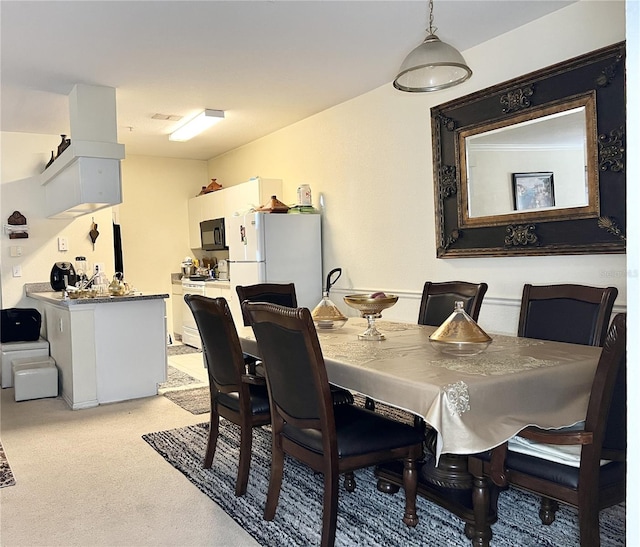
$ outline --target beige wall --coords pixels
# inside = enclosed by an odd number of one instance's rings
[[[170,274],[179,272],[182,259],[191,253],[188,243],[187,198],[194,196],[207,181],[207,165],[205,161],[152,158],[133,155],[122,161],[122,180],[123,204],[71,220],[54,220],[45,218],[44,192],[36,177],[42,170],[59,141],[59,136],[3,132],[1,141],[2,179],[0,198],[0,213],[4,223],[13,210],[18,210],[27,217],[30,232],[29,239],[11,240],[4,234],[1,241],[1,254],[2,307],[25,306],[30,305],[23,295],[24,283],[48,281],[52,264],[57,261],[73,261],[76,256],[86,256],[89,263],[103,262],[109,278],[114,274],[114,264],[112,219],[114,215],[122,228],[125,279],[141,291],[171,293]],[[98,225],[99,236],[94,250],[88,235],[91,228],[92,217]],[[63,253],[57,250],[58,236],[68,237],[69,251]],[[21,245],[24,254],[18,258],[10,257],[10,245]],[[21,264],[23,275],[19,278],[12,278],[12,267]],[[171,321],[171,307],[167,305],[168,320]]]
[[[409,94],[396,91],[390,83],[210,161],[208,175],[229,186],[255,175],[283,178],[283,202],[294,203],[298,184],[310,183],[315,206],[319,206],[319,195],[323,196],[324,271],[341,266],[344,274],[333,292],[337,304],[346,291],[390,290],[401,295],[400,303],[384,313],[384,317],[415,321],[423,282],[460,279],[490,284],[479,322],[490,331],[515,332],[523,283],[579,283],[599,286],[616,285],[620,291],[617,310],[626,303],[626,267],[624,255],[496,258],[436,259],[430,123],[430,107],[520,75],[625,39],[624,2],[580,2],[463,53],[475,73],[471,79],[458,87],[431,94]]]

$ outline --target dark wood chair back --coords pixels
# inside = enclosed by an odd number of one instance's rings
[[[518,331],[518,336],[532,338],[597,346],[601,346],[607,333],[612,310],[618,291],[615,287],[603,288],[569,284],[538,286],[527,284],[523,288]]]
[[[243,495],[246,491],[250,467],[252,440],[252,428],[270,423],[270,412],[268,395],[264,381],[245,374],[245,363],[238,335],[227,301],[223,298],[212,299],[199,295],[187,294],[184,298],[193,315],[201,337],[204,357],[208,373],[211,410],[209,436],[204,461],[204,468],[211,468],[214,456],[219,432],[219,420],[221,416],[240,426],[241,436],[238,470],[235,495]]]
[[[267,521],[274,518],[283,476],[284,454],[288,454],[324,475],[324,496],[321,546],[326,547],[333,545],[336,531],[339,474],[387,461],[404,459],[405,514],[403,520],[409,527],[417,524],[415,505],[417,489],[416,460],[421,456],[423,437],[422,431],[352,404],[337,405],[333,402],[325,364],[311,313],[305,308],[291,309],[280,305],[245,302],[244,305],[254,331],[266,373],[272,416],[272,452],[271,475],[264,517]]]
[[[241,305],[243,301],[256,302],[263,302],[275,304],[291,308],[297,308],[297,298],[294,283],[279,284],[275,283],[264,283],[244,286],[236,286],[236,291]],[[250,326],[249,320],[243,309],[243,318],[245,326]]]
[[[453,313],[456,301],[462,301],[467,314],[477,321],[484,296],[488,288],[486,283],[477,284],[459,281],[433,283],[428,281],[424,284],[417,324],[433,326],[439,326]]]

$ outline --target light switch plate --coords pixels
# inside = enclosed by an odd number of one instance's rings
[[[14,265],[13,268],[13,277],[21,277],[22,275],[22,270],[21,265]]]

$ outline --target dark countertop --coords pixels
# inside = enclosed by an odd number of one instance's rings
[[[51,291],[51,286],[47,283],[31,283],[25,285],[25,292],[26,296],[48,303],[59,305],[67,307],[80,305],[95,304],[108,304],[129,301],[135,301],[155,299],[168,299],[171,295],[164,293],[145,294],[137,292],[133,294],[122,296],[100,296],[92,298],[81,298],[75,299],[67,298],[63,298],[63,292],[59,292]]]

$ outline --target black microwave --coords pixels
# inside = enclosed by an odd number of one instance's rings
[[[224,218],[220,218],[203,221],[200,223],[201,239],[202,249],[207,251],[220,250],[227,250],[225,235],[225,225]]]

